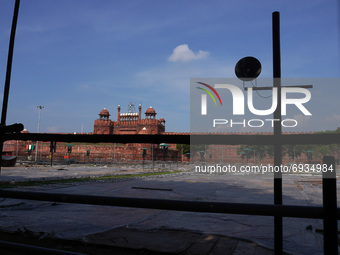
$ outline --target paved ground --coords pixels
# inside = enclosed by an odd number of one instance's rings
[[[0,230],[12,232],[27,232],[39,235],[40,239],[53,238],[68,240],[80,240],[86,243],[98,244],[176,254],[273,254],[273,217],[184,212],[129,208],[66,204],[36,201],[5,199],[0,202]],[[212,175],[204,174],[185,173],[174,175],[131,179],[120,181],[109,181],[22,187],[18,189],[60,193],[131,197],[202,201],[222,201],[244,203],[273,203],[273,180],[270,174],[243,175],[229,174]],[[322,220],[284,218],[284,250],[291,254],[323,254]],[[0,181],[19,181],[24,179],[49,178],[64,178],[69,176],[101,175],[142,172],[137,169],[119,170],[108,167],[82,167],[61,166],[57,167],[38,167],[3,169],[1,174]],[[321,176],[285,175],[283,180],[284,204],[299,205],[321,205]]]
[[[18,165],[14,167],[2,167],[1,172],[0,178],[0,182],[8,182],[12,181],[16,182],[21,181],[47,180],[51,180],[69,178],[76,178],[96,176],[102,176],[118,174],[125,174],[142,173],[149,170],[143,171],[141,166],[134,165],[122,167],[102,166],[98,166],[94,165],[90,166],[84,165],[85,166],[71,165],[57,165],[52,167],[48,166]]]

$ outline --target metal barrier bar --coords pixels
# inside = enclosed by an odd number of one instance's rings
[[[281,88],[288,88],[292,87],[297,88],[304,88],[308,89],[309,88],[313,88],[313,85],[291,85],[289,86],[281,86]],[[251,87],[253,91],[270,90],[274,89],[273,88],[272,86],[267,86],[265,87]],[[248,89],[248,87],[245,87],[244,90],[247,91]]]
[[[294,134],[272,135],[259,135],[251,134],[247,135],[219,134],[178,134],[142,135],[106,135],[84,134],[57,134],[35,133],[19,133],[15,134],[4,134],[4,140],[21,140],[25,141],[29,140],[67,142],[78,142],[101,143],[150,143],[159,144],[165,142],[169,143],[188,144],[192,143],[199,144],[212,144],[235,145],[243,144],[252,145],[274,145],[278,143],[285,144],[340,144],[340,134]]]
[[[15,191],[4,189],[0,189],[0,197],[45,201],[68,203],[84,204],[108,206],[142,208],[166,210],[184,211],[210,213],[242,214],[245,215],[272,216],[303,218],[323,219],[324,215],[324,211],[323,207],[317,206],[304,206],[282,205],[261,204],[239,203],[209,202],[203,202],[179,200],[150,199],[142,198],[111,197],[86,195],[63,194],[53,193],[34,192],[22,191]],[[340,219],[340,208],[337,212],[337,219]]]
[[[323,163],[327,165],[327,171],[323,172],[323,195],[324,217],[323,221],[324,223],[324,254],[331,255],[338,254],[338,235],[337,212],[337,196],[336,177],[335,158],[332,156],[324,156]]]

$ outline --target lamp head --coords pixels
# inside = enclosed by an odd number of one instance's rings
[[[261,71],[261,64],[259,60],[253,57],[249,56],[243,58],[238,61],[235,67],[235,73],[238,78],[243,81],[250,81],[256,78],[260,75]]]

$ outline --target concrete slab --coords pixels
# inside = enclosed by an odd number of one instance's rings
[[[209,235],[205,235],[201,234],[203,235],[198,236],[194,243],[186,250],[186,254],[189,255],[198,255],[203,254],[201,255],[208,254],[217,242],[219,240],[219,236],[215,235],[207,234]]]
[[[237,240],[223,237],[221,237],[217,242],[209,253],[211,255],[219,255],[221,254],[230,255],[234,254],[236,248],[238,244],[238,242]]]
[[[106,245],[137,249],[145,249],[153,251],[172,253],[180,253],[185,251],[195,242],[199,235],[194,233],[182,231],[168,230],[156,230],[144,231],[137,229],[122,227],[100,233],[86,236],[85,239],[87,242]]]
[[[256,250],[258,246],[254,243],[245,242],[240,240],[238,243],[236,248],[234,252],[233,251],[233,255],[252,255],[256,253]],[[272,253],[271,249],[270,252]]]

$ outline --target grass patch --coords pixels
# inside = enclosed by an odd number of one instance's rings
[[[165,172],[153,172],[137,174],[115,175],[103,176],[95,177],[73,178],[66,179],[48,180],[34,181],[12,182],[0,183],[0,188],[8,188],[19,187],[38,186],[45,185],[58,184],[79,183],[92,181],[109,180],[119,179],[144,177],[162,175],[177,173],[182,172],[180,171],[167,171]]]

